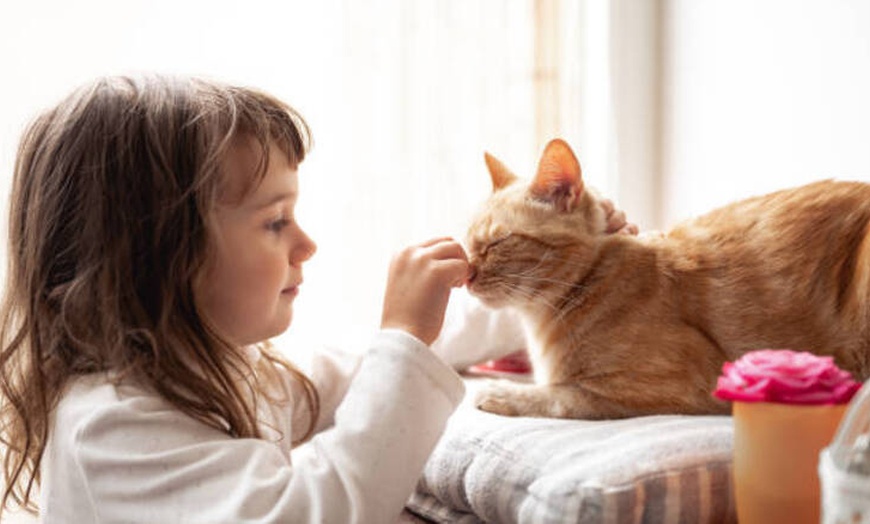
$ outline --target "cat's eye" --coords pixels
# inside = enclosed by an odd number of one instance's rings
[[[502,243],[510,238],[513,234],[512,232],[508,232],[508,233],[502,236],[492,240],[487,243],[482,247],[481,252],[482,255],[486,255],[489,250],[497,245]]]

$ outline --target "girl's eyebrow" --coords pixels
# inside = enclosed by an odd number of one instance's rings
[[[267,208],[279,202],[286,200],[290,200],[294,199],[296,195],[296,191],[288,191],[276,194],[264,201],[258,203],[254,203],[253,206],[256,210]]]

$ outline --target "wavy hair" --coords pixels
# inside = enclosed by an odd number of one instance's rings
[[[7,283],[0,316],[0,441],[7,448],[4,459],[5,486],[0,512],[13,501],[36,512],[34,487],[40,484],[39,468],[50,431],[50,414],[71,377],[112,370],[113,376],[134,378],[195,419],[237,437],[261,437],[252,398],[270,395],[268,385],[282,367],[302,383],[311,418],[304,440],[312,433],[319,409],[318,395],[310,380],[266,344],[259,348],[263,357],[254,365],[205,319],[194,298],[194,285],[209,255],[207,225],[221,186],[221,162],[233,140],[252,136],[263,148],[258,177],[265,176],[269,147],[278,146],[295,167],[302,161],[310,145],[310,130],[302,117],[289,106],[264,92],[193,78],[147,76],[103,78],[81,88],[35,119],[23,134],[17,154],[10,204]]]

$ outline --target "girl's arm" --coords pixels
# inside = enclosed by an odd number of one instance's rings
[[[291,453],[288,441],[269,431],[266,439],[235,438],[186,416],[156,394],[128,385],[117,386],[107,381],[76,384],[58,406],[52,442],[44,460],[40,506],[44,522],[334,522],[351,523],[394,522],[414,488],[425,463],[464,392],[460,378],[420,341],[401,331],[383,331],[376,336],[371,349],[362,360],[343,401],[335,413],[335,425]],[[286,420],[265,418],[277,430]]]
[[[403,331],[386,329],[376,336],[374,346],[363,359],[344,400],[335,412],[335,425],[293,452],[293,464],[317,475],[317,480],[329,484],[356,484],[347,494],[359,511],[365,510],[367,516],[358,522],[394,522],[417,483],[427,459],[442,434],[448,418],[458,405],[465,393],[461,378],[421,342]],[[320,506],[334,506],[337,499],[333,493],[324,492]],[[326,522],[350,522],[355,520],[335,512]]]

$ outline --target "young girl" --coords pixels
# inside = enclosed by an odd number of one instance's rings
[[[451,288],[463,285],[469,270],[464,251],[454,240],[439,238],[401,251],[390,266],[381,326],[362,359],[316,356],[307,377],[273,350],[266,341],[289,327],[305,264],[316,248],[296,222],[297,170],[306,153],[310,136],[305,122],[291,107],[261,92],[196,79],[154,77],[101,79],[80,89],[35,120],[24,134],[17,156],[11,200],[8,283],[0,321],[0,387],[3,391],[0,436],[5,447],[3,507],[15,502],[39,510],[43,522],[392,522],[398,517],[449,417],[464,394],[461,379],[429,347],[439,334]],[[490,318],[477,323],[478,346],[506,354],[523,344],[515,322]],[[455,356],[470,345],[456,343]]]

